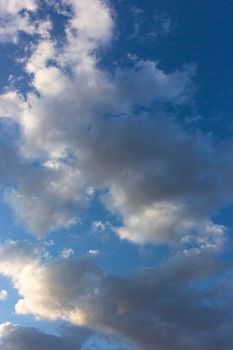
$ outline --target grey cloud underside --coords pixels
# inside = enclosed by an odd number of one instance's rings
[[[0,350],[28,350],[35,349],[42,350],[40,349],[50,350],[57,349],[55,350],[75,349],[75,347],[70,347],[59,337],[43,334],[36,330],[32,328],[26,329],[19,327],[9,325],[8,328],[9,330],[6,329],[6,334],[2,337],[0,345]]]
[[[80,211],[92,198],[92,193],[89,189],[99,190],[108,188],[108,192],[102,197],[102,201],[108,209],[121,216],[127,231],[126,235],[119,233],[122,237],[139,243],[144,241],[155,242],[173,241],[190,229],[205,230],[206,222],[210,222],[209,215],[232,201],[232,161],[230,152],[231,146],[214,146],[211,140],[204,135],[198,134],[189,135],[170,117],[162,114],[152,116],[132,116],[128,118],[112,119],[99,118],[92,122],[89,132],[85,129],[70,125],[68,131],[54,125],[54,134],[63,138],[62,145],[66,145],[67,149],[71,150],[74,158],[69,161],[57,161],[46,163],[41,167],[31,170],[27,176],[21,177],[18,189],[8,193],[6,198],[22,219],[27,222],[29,230],[34,233],[40,235],[49,230],[55,229],[60,226],[69,226],[76,222]],[[139,226],[131,224],[131,219],[138,215],[145,226]],[[150,232],[147,227],[148,211],[151,212],[149,226],[153,224]],[[56,147],[57,140],[51,136],[50,142]],[[32,208],[30,217],[27,216],[27,205]],[[162,216],[165,221],[158,222]]]
[[[80,350],[83,342],[90,336],[91,332],[85,329],[76,329],[75,332],[71,329],[60,336],[56,336],[40,332],[40,331],[35,328],[28,328],[15,325],[11,324],[2,324],[0,328],[2,328],[0,344],[0,350],[29,350],[33,349],[38,350],[44,349],[45,350]]]
[[[58,260],[45,263],[39,262],[37,254],[31,253],[25,247],[25,243],[11,243],[1,247],[0,258],[0,270],[2,274],[10,277],[21,298],[15,307],[18,313],[30,313],[40,318],[59,319],[65,319],[72,323],[88,327],[95,331],[105,334],[118,336],[131,342],[134,349],[182,350],[231,349],[233,339],[231,330],[233,325],[232,304],[232,282],[231,265],[224,263],[221,259],[220,251],[216,251],[213,247],[207,247],[197,250],[191,250],[186,253],[179,253],[157,267],[142,271],[128,277],[112,276],[106,276],[101,269],[96,267],[88,260]],[[15,258],[12,262],[9,257],[12,252]],[[36,287],[27,288],[29,284]]]
[[[86,328],[67,326],[61,326],[59,331],[60,335],[53,335],[44,333],[35,328],[29,327],[23,327],[8,323],[0,325],[1,338],[0,343],[0,350],[29,350],[33,349],[38,350],[44,349],[47,350],[89,350],[91,347],[96,346],[102,350],[131,350],[132,348],[126,343],[122,342],[122,340],[116,337],[106,335],[103,337],[96,333],[94,333],[90,330]]]

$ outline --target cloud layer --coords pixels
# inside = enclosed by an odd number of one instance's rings
[[[147,269],[127,277],[105,275],[103,271],[95,266],[87,259],[76,260],[60,259],[47,262],[43,262],[38,254],[38,250],[31,250],[25,242],[9,242],[0,248],[0,273],[10,278],[20,297],[16,305],[16,312],[20,314],[33,314],[36,318],[53,320],[62,319],[76,325],[88,327],[105,335],[118,336],[130,340],[134,349],[154,349],[156,344],[157,349],[188,349],[197,350],[225,348],[230,350],[232,342],[232,276],[225,277],[230,268],[220,258],[221,249],[208,245],[178,253],[158,267]]]

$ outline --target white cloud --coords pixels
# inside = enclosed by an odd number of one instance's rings
[[[39,237],[43,237],[45,233],[63,227],[68,228],[76,223],[77,210],[78,206],[83,207],[88,200],[89,196],[85,191],[84,181],[80,172],[76,169],[72,169],[72,165],[65,164],[60,162],[46,162],[38,173],[35,169],[35,174],[30,174],[30,177],[21,183],[21,187],[17,190],[11,190],[5,193],[5,201],[10,204],[17,214],[17,218],[19,222],[26,223],[28,230]]]
[[[5,301],[8,297],[8,292],[5,290],[1,290],[0,293],[0,299],[1,301]]]
[[[95,256],[99,255],[99,250],[97,249],[91,249],[88,251],[88,255],[91,256]]]
[[[105,73],[100,71],[94,66],[86,68],[81,64],[76,72],[75,80],[71,83],[58,68],[42,68],[46,63],[51,53],[40,55],[40,45],[47,43],[42,41],[35,54],[35,58],[29,58],[30,66],[33,67],[32,62],[36,62],[35,68],[29,68],[35,73],[34,84],[42,96],[29,95],[28,100],[21,113],[19,111],[19,120],[23,133],[21,143],[21,152],[26,157],[40,157],[44,154],[50,160],[46,164],[52,163],[55,158],[67,157],[67,152],[71,153],[77,160],[78,167],[72,166],[72,170],[63,164],[61,172],[69,172],[70,176],[61,181],[66,183],[65,188],[73,188],[69,193],[69,200],[75,204],[76,200],[74,196],[77,190],[73,189],[77,182],[79,189],[86,185],[86,192],[91,187],[106,186],[111,178],[107,164],[112,156],[106,153],[106,158],[104,167],[97,166],[91,157],[99,158],[98,150],[104,136],[99,133],[99,127],[104,132],[109,133],[108,137],[114,137],[112,133],[114,126],[103,119],[97,119],[96,110],[111,111],[111,107],[115,112],[129,112],[132,106],[136,104],[147,104],[154,99],[163,100],[179,100],[185,90],[186,80],[184,84],[180,82],[181,90],[172,88],[171,91],[176,91],[175,95],[170,95],[170,86],[172,79],[166,83],[167,76],[162,73],[151,63],[142,64],[133,71],[118,72],[115,78],[110,79]],[[51,179],[49,184],[49,176],[56,171],[47,165],[46,178],[41,170],[42,179],[38,178],[38,185],[43,183],[43,200],[39,189],[36,194],[34,188],[27,189],[27,183],[20,189],[7,193],[7,201],[15,210],[19,219],[26,222],[30,231],[37,234],[43,231],[53,230],[62,226],[68,227],[76,222],[76,218],[69,214],[69,211],[58,210],[54,211],[55,207],[62,207],[62,203],[54,200],[59,198],[59,193],[63,184]],[[98,134],[89,137],[86,130],[88,123],[92,123]],[[152,85],[149,89],[152,93],[150,97],[141,94],[147,84]],[[64,92],[58,101],[53,98],[62,91]],[[139,79],[131,87],[127,85],[134,79]],[[92,179],[85,185],[83,179],[88,179],[91,175]],[[106,152],[108,145],[104,143],[102,151]],[[119,138],[124,137],[119,129],[118,134]],[[134,86],[139,87],[140,91],[132,90]],[[126,120],[126,127],[130,127],[130,122]],[[81,78],[82,83],[82,92],[79,88]],[[181,76],[181,81],[186,75],[185,71]],[[99,171],[103,180],[99,182]],[[115,167],[120,167],[117,159]],[[147,67],[153,71],[147,73]],[[27,213],[30,206],[30,218]],[[150,79],[155,74],[155,81]],[[179,73],[175,80],[179,81]],[[106,94],[110,98],[105,101]],[[155,94],[152,88],[154,83]],[[20,105],[24,104],[20,100]]]
[[[30,34],[35,34],[35,27],[32,23],[28,11],[35,12],[37,9],[37,2],[34,0],[9,0],[1,2],[0,7],[0,21],[1,25],[0,34],[0,41],[8,41],[17,42],[19,32],[21,31]],[[22,10],[26,11],[28,12],[21,13]]]
[[[28,231],[41,239],[46,233],[75,225],[93,197],[101,200],[104,206],[122,221],[115,231],[119,237],[140,244],[181,242],[181,251],[166,263],[127,277],[108,276],[90,262],[100,251],[91,248],[83,260],[68,259],[73,253],[72,248],[64,248],[59,259],[53,261],[45,249],[31,249],[23,242],[9,242],[0,247],[0,273],[10,279],[19,296],[15,309],[18,314],[33,314],[37,319],[64,320],[76,325],[86,326],[102,332],[128,338],[140,349],[154,350],[155,343],[158,349],[214,349],[216,339],[224,350],[230,350],[232,345],[232,301],[229,297],[232,291],[232,280],[224,280],[223,267],[216,257],[224,242],[225,227],[214,223],[211,218],[212,213],[232,201],[232,146],[216,144],[209,135],[185,130],[176,116],[167,113],[167,106],[179,110],[180,105],[191,102],[193,89],[192,78],[195,69],[192,65],[166,74],[156,62],[133,57],[130,68],[117,66],[111,72],[103,69],[98,59],[98,49],[110,44],[114,34],[114,20],[108,2],[97,0],[77,0],[47,1],[62,15],[65,11],[67,18],[64,30],[65,40],[59,45],[51,35],[52,22],[48,19],[32,22],[30,11],[37,11],[37,2],[10,0],[5,7],[0,3],[0,13],[7,26],[0,33],[0,39],[16,42],[20,31],[37,36],[36,44],[29,45],[26,57],[21,60],[26,74],[30,75],[32,90],[23,98],[19,92],[8,89],[0,97],[0,109],[1,123],[8,121],[18,127],[18,133],[11,144],[1,142],[0,153],[1,184],[7,183],[14,186],[5,191],[5,199],[15,212],[17,220],[26,225]],[[68,345],[56,337],[48,338],[37,331],[5,324],[0,326],[1,340],[7,350],[16,349],[23,338],[23,350],[32,348],[29,339],[46,339],[47,349],[69,349]],[[94,221],[91,229],[100,232],[111,226],[108,222]],[[0,300],[7,297],[6,291],[1,291]],[[208,291],[204,288],[211,278],[212,283]],[[169,30],[169,23],[164,23],[164,31]],[[196,281],[205,281],[196,289]],[[71,4],[72,12],[65,6]]]
[[[5,117],[14,118],[12,119],[18,120],[18,118],[24,108],[25,107],[24,102],[18,95],[15,91],[8,91],[0,96],[0,113],[2,118]]]
[[[67,320],[75,324],[84,325],[86,322],[85,310],[80,306],[89,299],[94,291],[89,289],[92,282],[96,289],[102,278],[102,273],[98,268],[94,268],[85,261],[73,261],[66,259],[49,263],[47,266],[41,263],[40,259],[34,252],[30,253],[24,243],[16,242],[11,242],[0,248],[0,272],[1,274],[12,278],[14,286],[22,297],[17,303],[15,308],[17,313],[22,314],[32,313],[39,318],[43,318],[52,320],[61,319]],[[71,303],[67,308],[66,302],[70,298]],[[67,291],[71,286],[71,282],[73,284],[68,296]],[[60,285],[60,282],[64,283],[67,287]],[[73,270],[75,275],[69,274]],[[68,280],[63,280],[66,275]],[[54,278],[54,281],[50,280]]]
[[[66,259],[71,257],[74,253],[73,249],[69,248],[64,248],[61,253],[61,256]]]
[[[108,225],[104,222],[100,221],[95,221],[93,222],[92,223],[92,230],[94,231],[101,232],[105,230]]]
[[[104,43],[108,42],[111,38],[113,27],[113,23],[111,13],[106,1],[92,0],[63,0],[63,3],[66,4],[72,5],[75,12],[75,16],[71,20],[69,29],[77,29],[79,35],[84,38],[88,41],[99,41]],[[100,17],[102,21],[96,21],[96,16]]]
[[[37,8],[37,1],[35,0],[9,0],[6,2],[1,2],[0,7],[0,12],[3,13],[17,14],[21,11],[24,10],[31,11],[35,11]]]
[[[67,81],[63,74],[62,75],[61,71],[54,67],[47,67],[49,68],[44,68],[37,71],[34,78],[34,85],[40,94],[51,96],[58,96],[63,93],[64,93],[64,89],[66,89]]]
[[[6,191],[6,199],[15,212],[18,220],[26,224],[28,231],[40,237],[51,231],[64,227],[68,228],[77,223],[80,212],[98,191],[105,191],[102,201],[107,208],[122,219],[122,226],[115,231],[122,237],[137,243],[152,242],[173,242],[184,234],[207,228],[205,222],[211,222],[211,214],[222,206],[226,205],[232,196],[231,181],[233,171],[230,152],[230,145],[226,147],[225,157],[220,147],[215,145],[209,136],[185,131],[172,115],[162,111],[169,105],[177,106],[190,101],[193,89],[192,78],[195,69],[192,65],[173,72],[167,73],[160,69],[157,62],[135,58],[134,64],[130,67],[118,67],[111,73],[101,68],[97,59],[96,50],[110,42],[114,32],[114,25],[112,13],[107,3],[99,0],[87,1],[81,0],[77,1],[63,0],[60,9],[66,10],[64,5],[72,5],[73,11],[68,11],[68,19],[65,28],[66,38],[63,45],[57,45],[56,40],[50,36],[51,23],[49,19],[40,23],[41,33],[37,44],[33,46],[31,56],[25,58],[25,71],[31,75],[33,88],[39,93],[30,91],[25,99],[13,91],[4,92],[0,97],[2,103],[0,108],[1,116],[10,118],[19,125],[20,133],[18,143],[21,162],[28,166],[32,160],[38,163],[27,175],[15,173],[15,188]],[[102,18],[101,23],[94,21],[93,17]],[[138,109],[146,108],[145,112],[134,112]],[[96,229],[102,229],[100,224]],[[149,106],[151,112],[146,111]]]

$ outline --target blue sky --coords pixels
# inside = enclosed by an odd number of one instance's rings
[[[232,349],[232,291],[233,287],[232,264],[233,163],[232,148],[233,36],[232,1],[204,1],[68,0],[12,0],[0,5],[0,88],[0,350],[54,349],[59,350],[199,350]]]

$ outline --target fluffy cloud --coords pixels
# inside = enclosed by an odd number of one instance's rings
[[[106,43],[111,38],[111,34],[113,27],[113,23],[110,9],[107,5],[107,1],[91,0],[62,0],[63,4],[70,5],[72,6],[75,14],[71,20],[70,26],[73,30],[75,28],[80,36],[90,42],[95,41]],[[101,18],[101,21],[96,21],[96,16],[100,16],[98,17]],[[67,29],[70,30],[70,27]]]
[[[107,207],[122,216],[124,226],[116,230],[120,236],[136,242],[161,242],[171,241],[186,232],[204,230],[209,229],[209,214],[231,199],[232,195],[230,188],[232,169],[232,162],[228,162],[230,146],[227,151],[228,156],[222,156],[221,149],[213,145],[211,140],[202,135],[191,135],[187,133],[175,122],[167,116],[154,115],[154,118],[141,116],[130,119],[122,119],[93,123],[93,129],[84,144],[79,155],[80,163],[96,186],[103,186],[107,183],[110,191],[103,197],[103,201]]]
[[[103,273],[99,269],[92,266],[84,261],[74,261],[73,263],[67,259],[53,261],[49,268],[41,263],[35,251],[30,252],[29,248],[24,243],[16,242],[9,242],[6,247],[2,247],[0,253],[1,257],[0,270],[2,274],[12,278],[14,286],[23,297],[18,302],[16,306],[16,311],[21,314],[32,313],[39,318],[46,318],[52,320],[61,319],[68,320],[76,324],[85,324],[85,312],[80,306],[88,300],[94,292],[93,287],[97,288],[103,277]],[[8,253],[13,257],[10,261],[7,257]],[[64,288],[60,283],[63,279]],[[70,307],[65,303],[69,300]]]
[[[6,2],[1,2],[0,7],[0,21],[1,25],[0,34],[0,41],[10,41],[15,42],[17,41],[19,32],[24,32],[30,34],[35,34],[35,26],[31,23],[29,12],[34,12],[37,8],[37,0],[10,0]]]
[[[10,277],[21,298],[16,305],[16,311],[23,314],[30,313],[39,318],[44,318],[52,320],[63,319],[80,326],[87,326],[104,334],[116,335],[130,340],[136,349],[169,349],[188,349],[197,350],[225,348],[230,350],[232,342],[232,315],[231,311],[232,303],[232,277],[225,278],[226,267],[218,256],[219,250],[214,248],[210,245],[202,245],[197,249],[193,249],[176,254],[159,267],[148,269],[127,277],[107,276],[98,268],[93,265],[87,260],[74,260],[64,259],[52,261],[45,263],[41,261],[36,251],[30,251],[25,243],[10,242],[0,248],[0,274]]]
[[[217,231],[215,226],[210,217],[215,211],[229,203],[232,197],[232,163],[231,146],[216,145],[208,135],[184,130],[176,115],[167,113],[167,106],[177,109],[183,104],[190,101],[193,90],[192,78],[195,68],[191,66],[167,73],[160,69],[157,62],[137,59],[127,67],[118,67],[111,72],[101,68],[97,53],[99,49],[110,43],[114,33],[114,23],[112,11],[105,1],[62,0],[59,5],[53,1],[46,2],[56,11],[67,14],[64,30],[65,40],[60,46],[50,34],[51,23],[49,19],[44,20],[39,39],[31,48],[31,55],[24,60],[24,71],[31,76],[32,89],[23,99],[18,92],[8,91],[0,96],[2,104],[0,111],[2,117],[11,119],[19,128],[17,157],[32,170],[26,175],[15,171],[15,188],[7,191],[5,198],[14,210],[18,219],[26,224],[28,231],[40,237],[46,233],[64,227],[69,227],[78,221],[80,209],[84,208],[95,192],[105,192],[100,199],[107,208],[121,218],[122,226],[114,229],[120,237],[137,243],[152,242],[173,242],[191,232],[203,231],[208,233]],[[93,21],[94,17],[101,18],[101,22]],[[218,231],[224,232],[224,228],[219,226]]]
[[[26,222],[28,230],[41,237],[47,232],[62,227],[68,228],[76,222],[78,207],[83,208],[91,195],[89,188],[85,184],[85,180],[79,170],[73,167],[72,161],[70,165],[59,162],[54,162],[48,161],[43,163],[42,169],[32,169],[28,176],[24,176],[19,188],[16,190],[10,190],[5,193],[5,198],[17,214],[17,219],[21,222]]]
[[[24,10],[31,11],[35,11],[37,7],[37,1],[35,0],[10,0],[5,3],[1,3],[0,8],[1,13],[5,13],[4,12],[13,14],[17,14],[21,11]]]
[[[233,172],[232,143],[216,143],[211,135],[185,129],[179,114],[183,106],[192,102],[194,66],[186,66],[171,72],[162,71],[159,62],[135,58],[122,67],[117,64],[109,69],[101,64],[101,52],[113,41],[115,28],[114,15],[108,2],[100,0],[43,0],[43,6],[48,6],[48,18],[37,17],[39,2],[28,0],[11,0],[4,6],[0,3],[0,16],[5,26],[0,32],[0,41],[18,42],[21,31],[31,35],[32,41],[25,49],[25,57],[21,58],[22,74],[29,81],[28,90],[20,91],[6,88],[0,96],[0,184],[4,191],[5,200],[15,212],[17,220],[25,225],[28,231],[41,239],[46,233],[75,225],[83,212],[94,198],[118,218],[119,225],[114,228],[112,222],[93,221],[93,231],[114,230],[120,238],[136,243],[180,243],[169,259],[158,266],[142,270],[127,277],[108,275],[92,262],[99,253],[99,249],[90,249],[83,259],[69,259],[73,252],[71,248],[63,249],[59,258],[55,259],[39,249],[30,247],[27,243],[10,241],[0,247],[0,274],[10,279],[19,296],[14,310],[21,315],[31,314],[38,319],[61,320],[74,325],[74,329],[57,336],[44,334],[35,329],[6,324],[0,326],[0,350],[52,349],[83,350],[88,348],[88,337],[95,332],[118,340],[108,343],[102,341],[102,349],[129,349],[124,343],[130,343],[133,350],[192,350],[219,349],[230,350],[232,346],[232,276],[229,265],[221,257],[221,249],[224,244],[226,227],[213,222],[212,214],[232,201],[232,184]],[[52,10],[65,18],[60,24],[63,37],[59,42],[52,31],[53,21]],[[8,296],[2,290],[0,299]]]

